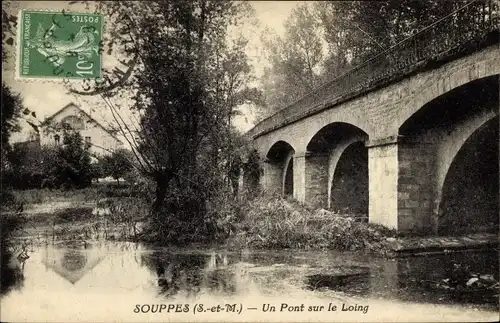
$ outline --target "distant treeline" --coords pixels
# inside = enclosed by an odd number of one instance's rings
[[[131,158],[126,150],[118,150],[112,154],[101,158],[93,162],[88,148],[78,132],[65,132],[62,145],[56,146],[41,146],[37,141],[17,144],[13,146],[8,158],[9,163],[4,172],[3,177],[4,185],[16,189],[51,188],[84,188],[90,186],[93,180],[105,177],[112,177],[118,180],[129,175],[133,167]]]

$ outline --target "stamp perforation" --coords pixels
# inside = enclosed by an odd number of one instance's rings
[[[41,76],[21,75],[22,61],[22,57],[21,53],[23,32],[23,14],[26,13],[51,14],[57,13],[61,14],[80,15],[96,15],[101,17],[99,41],[102,41],[104,34],[107,29],[107,21],[101,12],[86,10],[77,11],[73,10],[58,10],[50,8],[34,8],[30,9],[20,9],[17,14],[18,20],[16,31],[16,36],[14,40],[15,51],[14,68],[14,80],[25,83],[37,82],[59,84],[80,84],[88,79],[94,79],[95,77],[88,78],[78,77]],[[99,55],[100,72],[102,75],[103,65],[103,56],[104,50]]]

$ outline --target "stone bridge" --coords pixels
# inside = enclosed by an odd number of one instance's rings
[[[298,201],[344,213],[367,215],[370,222],[379,224],[405,232],[420,234],[447,234],[461,232],[498,230],[499,94],[500,55],[497,12],[488,1],[476,1],[326,84],[256,125],[249,133],[264,163],[264,172],[259,181],[265,190],[293,196]],[[457,25],[446,32],[439,28],[451,25],[458,14],[473,14],[480,15],[479,24],[472,26]]]

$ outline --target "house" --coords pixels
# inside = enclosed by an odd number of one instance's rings
[[[79,132],[84,140],[90,147],[90,151],[92,155],[106,155],[111,153],[117,149],[123,148],[123,144],[121,140],[117,138],[116,134],[102,125],[74,103],[70,103],[48,118],[42,124],[39,133],[39,140],[41,145],[57,145],[62,143],[62,135],[63,129],[71,129]]]

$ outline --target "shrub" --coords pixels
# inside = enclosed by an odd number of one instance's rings
[[[36,142],[22,143],[14,145],[13,149],[9,157],[9,161],[12,166],[5,175],[5,182],[10,186],[17,189],[22,189],[39,188],[55,180],[53,177],[55,173],[54,169],[57,163],[56,152],[56,147],[41,146]]]
[[[236,225],[239,232],[238,243],[257,248],[293,248],[312,249],[359,250],[365,249],[385,253],[389,248],[386,238],[396,236],[395,232],[384,227],[357,221],[354,217],[342,216],[323,209],[315,210],[309,209],[291,200],[287,200],[278,196],[266,197],[261,196],[248,203],[242,208],[243,220]]]
[[[99,161],[91,163],[90,166],[91,173],[92,179],[94,179],[98,181],[99,178],[101,178],[105,177],[104,166],[103,168],[103,164],[99,159]]]
[[[5,175],[5,183],[17,189],[66,187],[71,187],[82,188],[90,185],[92,177],[91,158],[88,150],[84,145],[81,135],[76,132],[65,132],[62,146],[41,146],[36,143],[24,144],[15,146],[10,156],[11,169]]]
[[[133,167],[133,163],[134,157],[131,152],[125,149],[119,149],[115,151],[110,155],[103,156],[102,163],[103,171],[106,176],[110,176],[115,179],[119,182],[119,179],[125,177],[132,171]]]
[[[78,132],[64,132],[63,145],[59,146],[57,152],[57,163],[55,168],[57,179],[57,184],[66,187],[84,188],[90,185],[92,177],[91,166],[91,159],[90,154],[87,148],[84,144],[82,137]]]
[[[262,162],[260,159],[258,152],[254,148],[249,154],[247,160],[243,165],[244,182],[246,187],[246,190],[249,194],[251,196],[257,195],[259,192],[259,180],[263,173],[263,169]]]

